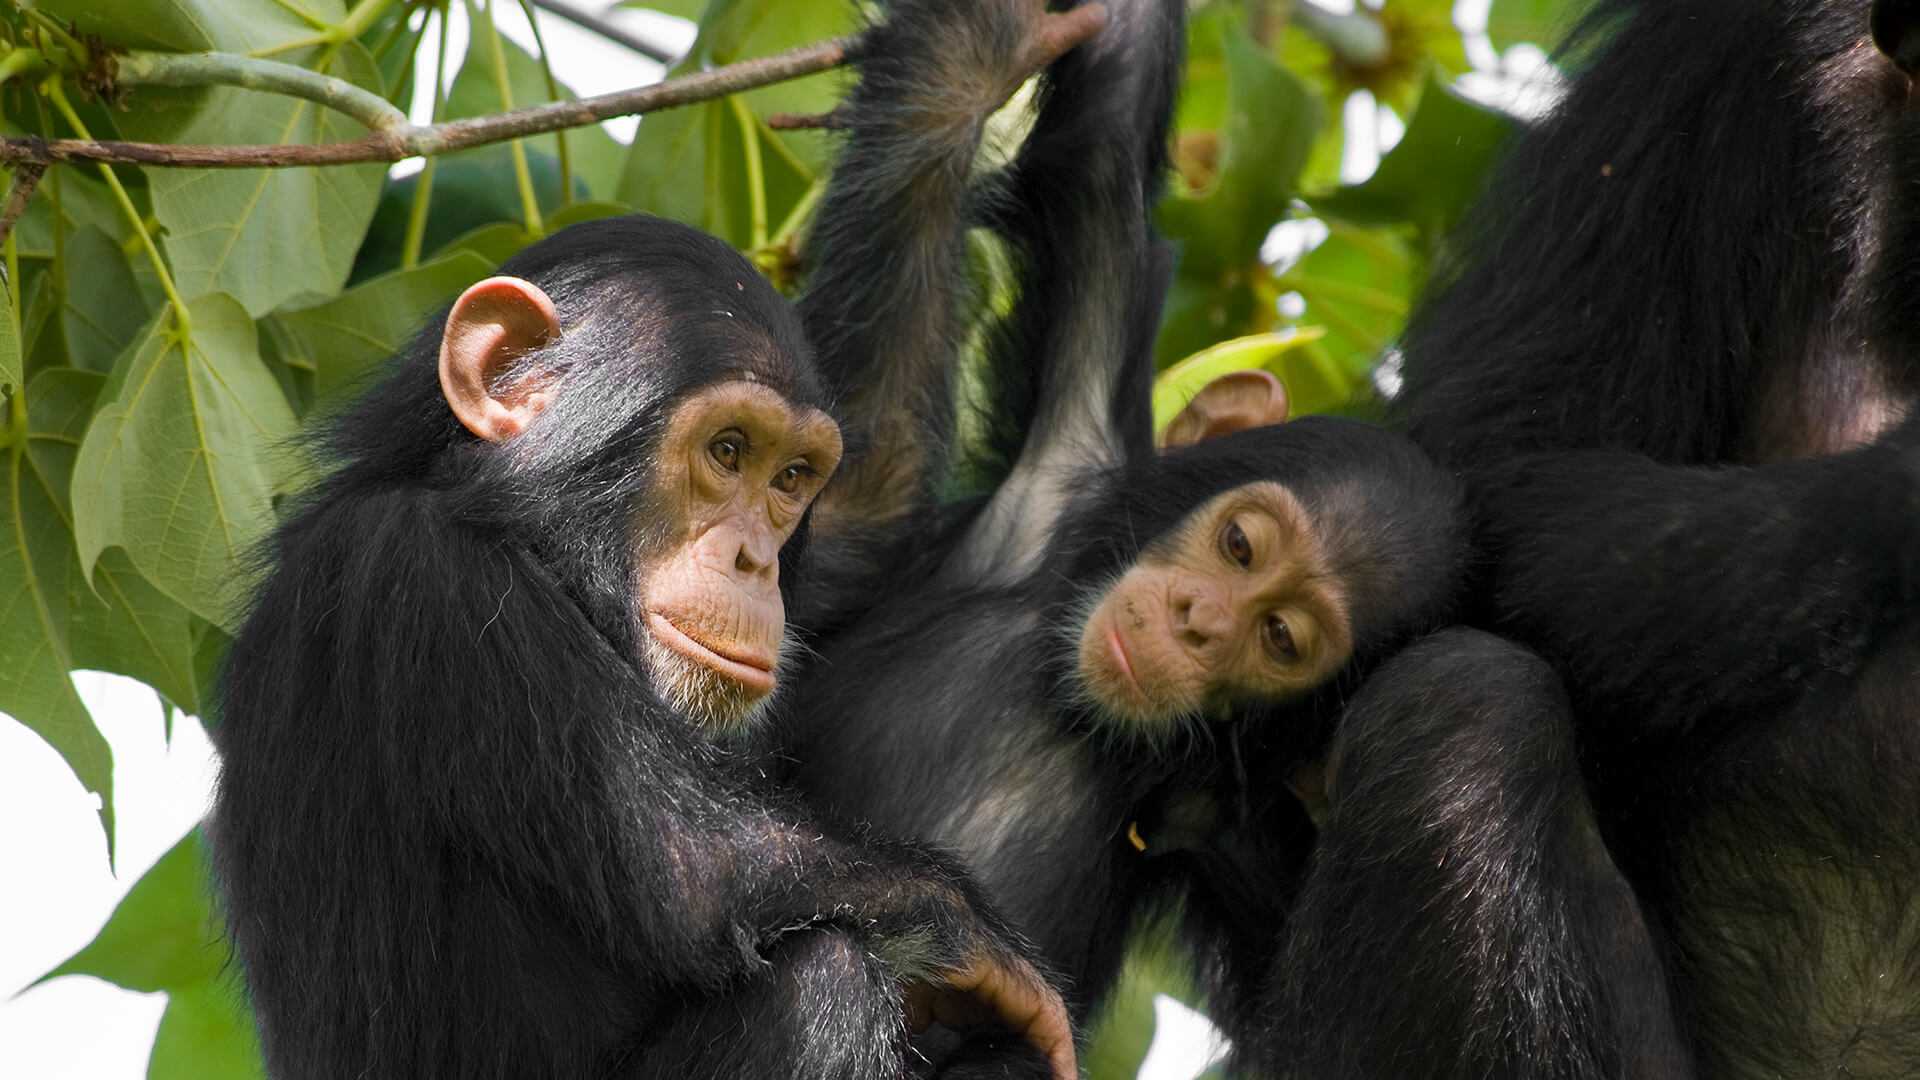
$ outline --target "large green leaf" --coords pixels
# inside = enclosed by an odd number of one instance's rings
[[[55,254],[53,227],[56,214],[69,230],[90,226],[98,228],[119,244],[127,238],[130,228],[125,214],[115,200],[111,190],[89,167],[58,169],[49,172],[17,223],[13,237],[21,258],[52,259]]]
[[[37,0],[29,6],[74,23],[78,28],[119,46],[180,52],[219,51],[262,54],[314,37],[318,30],[344,20],[344,0],[105,0]]]
[[[72,453],[74,415],[82,426],[99,377],[55,370],[41,373],[26,390],[24,415],[10,394],[6,471],[0,483],[6,498],[6,536],[0,540],[0,708],[40,735],[61,755],[87,790],[102,796],[101,815],[111,853],[113,842],[112,758],[110,750],[74,688],[69,674],[76,666],[67,634],[77,590],[85,588],[66,511],[65,471],[43,472],[42,465]]]
[[[189,712],[199,708],[191,656],[192,643],[188,612],[141,578],[124,552],[116,549],[104,553],[90,582],[78,569],[77,560],[68,574],[67,640],[72,667],[108,671],[140,679]],[[72,530],[70,494],[74,461],[106,377],[97,373],[55,368],[41,373],[32,382],[30,413],[33,421],[27,448],[29,462],[53,501],[69,536]]]
[[[43,980],[74,974],[90,974],[137,991],[167,993],[169,997],[149,1066],[149,1079],[252,1080],[265,1076],[253,1021],[237,988],[228,945],[218,931],[219,915],[210,902],[212,885],[203,841],[197,828],[170,849],[130,890],[95,939],[48,974]]]
[[[166,229],[165,250],[181,294],[189,298],[213,292],[228,292],[256,317],[291,300],[313,301],[336,293],[345,281],[376,204],[385,165],[372,163],[320,168],[242,169],[219,170],[152,168],[146,170],[155,215]],[[179,142],[213,144],[307,144],[351,139],[366,133],[359,123],[305,100],[222,87],[205,92],[208,100],[172,138]],[[378,92],[381,83],[372,58],[357,42],[333,50],[317,70]],[[168,110],[129,113],[120,126],[134,138],[153,137],[146,129]],[[314,50],[297,50],[277,58],[291,62],[314,62]]]
[[[495,264],[473,251],[458,251],[421,265],[376,277],[319,306],[269,316],[262,326],[272,334],[281,361],[313,373],[317,403],[322,407],[361,385],[378,364],[399,351],[419,328],[425,316],[456,296],[461,289],[487,276]]]
[[[102,395],[100,409],[81,446],[73,481],[77,544],[83,565],[90,569],[108,546],[124,547],[143,576],[200,617],[231,630],[238,619],[244,555],[271,523],[275,444],[291,432],[295,419],[280,389],[258,355],[253,321],[233,298],[214,293],[191,303],[191,338],[181,339],[164,310],[120,359]]]

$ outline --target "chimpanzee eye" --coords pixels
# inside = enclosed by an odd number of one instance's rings
[[[723,435],[708,445],[709,453],[718,464],[730,471],[737,471],[739,457],[741,450],[741,440],[735,435]]]
[[[1269,615],[1266,628],[1269,646],[1278,657],[1286,661],[1297,661],[1300,656],[1291,631],[1285,619],[1278,615]]]
[[[803,463],[795,463],[788,466],[774,477],[773,486],[782,493],[793,494],[798,492],[803,478],[813,474],[813,470]]]
[[[1221,547],[1226,556],[1244,568],[1249,567],[1252,559],[1252,553],[1250,543],[1246,535],[1237,522],[1230,521],[1222,532],[1221,539]]]

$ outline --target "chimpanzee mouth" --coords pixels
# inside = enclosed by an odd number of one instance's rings
[[[684,658],[708,668],[746,687],[762,693],[771,692],[775,687],[774,662],[756,651],[733,646],[719,647],[693,636],[662,614],[650,610],[646,615],[648,627],[658,641]]]

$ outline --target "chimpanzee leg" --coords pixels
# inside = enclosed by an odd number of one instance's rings
[[[1679,1080],[1694,1073],[1672,1011],[1664,968],[1635,896],[1602,844],[1575,755],[1570,712],[1557,678],[1542,660],[1514,644],[1476,631],[1452,630],[1426,639],[1389,662],[1356,695],[1341,722],[1331,765],[1331,812],[1259,1013],[1259,1029],[1240,1040],[1235,1070],[1256,1075],[1340,1080],[1379,1077]]]
[[[828,929],[791,932],[770,951],[768,968],[721,994],[690,998],[687,1006],[633,1054],[623,1075],[639,1078],[775,1080],[864,1080],[902,1076],[905,1032],[901,985],[885,967],[850,937]]]

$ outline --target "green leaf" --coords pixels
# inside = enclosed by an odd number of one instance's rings
[[[38,981],[79,973],[96,976],[130,989],[170,995],[149,1065],[148,1077],[253,1079],[264,1077],[253,1020],[235,983],[236,965],[231,963],[229,946],[219,930],[220,914],[211,902],[212,883],[201,830],[195,828],[166,853],[130,890],[95,939]]]
[[[336,293],[345,281],[374,210],[386,166],[372,163],[318,168],[240,169],[146,168],[154,212],[165,229],[164,250],[182,296],[190,298],[213,292],[230,293],[255,317],[294,299],[316,300]],[[202,144],[309,144],[357,138],[366,132],[358,123],[306,100],[222,87],[207,91],[206,104],[169,141]],[[369,53],[357,43],[347,43],[317,70],[378,92],[381,80]],[[121,122],[131,138],[149,138],[156,113],[133,113]],[[300,50],[278,58],[290,62],[312,59],[313,50]]]
[[[1298,291],[1307,303],[1301,320],[1325,327],[1328,335],[1309,349],[1331,361],[1325,382],[1358,390],[1378,359],[1380,351],[1405,320],[1407,298],[1413,282],[1413,262],[1403,241],[1388,230],[1371,231],[1338,224],[1327,239],[1278,280],[1279,288]]]
[[[91,170],[68,168],[50,171],[17,223],[14,237],[20,257],[50,259],[55,256],[53,225],[56,212],[69,230],[93,226],[108,234],[118,246],[126,240],[130,229],[126,217],[107,185]]]
[[[1493,0],[1488,15],[1487,32],[1495,48],[1503,52],[1512,45],[1531,42],[1549,50],[1559,41],[1570,23],[1570,14],[1581,5],[1570,5],[1564,0]]]
[[[1137,924],[1128,936],[1124,961],[1115,986],[1099,1014],[1095,1018],[1080,1063],[1088,1080],[1130,1080],[1137,1075],[1152,1040],[1156,1024],[1154,997],[1163,992],[1199,1010],[1203,1005],[1189,952],[1183,945],[1175,921],[1163,913]]]
[[[241,992],[230,977],[223,974],[168,988],[169,1003],[158,1030],[147,1073],[148,1080],[266,1080],[254,1018]]]
[[[219,973],[227,962],[227,950],[210,903],[211,878],[201,831],[196,827],[172,847],[134,884],[94,939],[41,978],[36,983],[71,974],[92,975],[136,991],[157,992],[198,982]]]
[[[113,672],[142,680],[190,712],[197,711],[199,699],[193,677],[188,613],[139,576],[124,552],[114,549],[103,554],[90,584],[75,566],[68,576],[68,636],[71,667]],[[106,377],[96,373],[55,367],[35,377],[30,396],[33,433],[26,444],[29,460],[53,500],[69,533],[72,527],[69,497],[74,460]]]
[[[682,74],[758,56],[765,56],[855,32],[861,25],[860,6],[837,0],[715,0],[707,5],[700,19],[700,32],[686,59],[671,74]],[[747,91],[741,97],[757,117],[779,112],[816,114],[830,110],[839,100],[849,77],[844,73],[826,72],[789,82]],[[768,133],[787,150],[809,181],[829,166],[834,145],[819,131]]]
[[[68,365],[96,372],[108,372],[116,358],[136,336],[149,314],[129,263],[120,245],[98,227],[87,225],[67,237],[65,255],[53,265],[56,287],[63,300],[60,317]]]
[[[1418,106],[1401,141],[1384,156],[1377,171],[1364,183],[1309,200],[1316,211],[1362,225],[1412,223],[1433,237],[1445,232],[1481,188],[1482,181],[1503,140],[1516,126],[1512,118],[1462,97],[1430,73]]]
[[[1152,392],[1153,428],[1156,435],[1211,381],[1230,372],[1251,369],[1265,369],[1281,376],[1285,355],[1323,337],[1325,331],[1315,326],[1273,333],[1247,336],[1219,343],[1170,366],[1155,379]],[[1288,385],[1290,406],[1294,403]]]
[[[453,299],[461,289],[488,276],[495,264],[473,251],[458,251],[407,270],[395,271],[370,280],[319,306],[268,316],[283,362],[312,371],[318,406],[322,407],[361,387],[383,361],[399,352],[421,325],[424,316]]]
[[[101,816],[110,854],[114,845],[111,751],[76,692],[69,674],[76,666],[68,636],[73,598],[85,581],[78,564],[66,503],[64,470],[49,476],[40,468],[49,458],[73,452],[70,418],[83,394],[73,373],[44,372],[28,387],[26,416],[9,425],[5,474],[0,480],[7,507],[5,538],[0,539],[0,708],[40,735],[61,755],[85,788],[102,796]],[[12,394],[7,396],[12,413],[20,412]]]
[[[344,0],[95,0],[37,0],[29,6],[75,24],[81,30],[122,46],[178,52],[222,51],[262,55],[296,42],[313,38],[317,32],[344,20]]]
[[[124,547],[143,576],[199,617],[231,629],[239,617],[244,554],[271,525],[272,449],[294,426],[293,412],[257,352],[254,324],[234,299],[218,293],[190,303],[192,336],[182,341],[164,310],[118,362],[102,394],[99,412],[81,445],[73,482],[77,545],[83,565],[90,569],[108,546]]]

